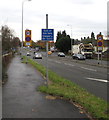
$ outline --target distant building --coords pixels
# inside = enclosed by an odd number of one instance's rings
[[[36,42],[36,45],[41,47],[40,48],[44,49],[45,47],[46,49],[46,42],[41,40],[40,40]]]
[[[40,40],[36,42],[37,46],[39,46],[43,49],[47,48],[46,47],[46,41],[44,41]],[[54,41],[49,41],[48,43],[48,47],[49,49],[55,45]]]

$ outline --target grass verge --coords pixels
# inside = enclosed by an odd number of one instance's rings
[[[52,95],[59,96],[72,101],[77,103],[83,107],[92,117],[100,120],[105,120],[109,119],[109,112],[108,114],[109,108],[108,109],[109,104],[107,102],[100,98],[95,96],[87,91],[86,89],[82,88],[76,84],[72,82],[71,81],[64,78],[55,73],[50,70],[48,71],[49,73],[49,80],[52,81],[50,85],[49,83],[48,86],[41,86],[40,85],[39,90],[42,92]],[[39,64],[35,61],[31,59],[28,59],[28,63],[32,64],[35,68],[37,68],[45,77],[46,75],[46,68],[43,66]],[[25,62],[26,57],[23,57]]]

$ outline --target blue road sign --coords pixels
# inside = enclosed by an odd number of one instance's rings
[[[53,41],[54,39],[54,29],[42,29],[42,40],[47,41]]]
[[[31,38],[30,37],[26,37],[25,39],[27,42],[31,41]]]
[[[98,43],[98,46],[102,46],[103,44],[100,40]]]

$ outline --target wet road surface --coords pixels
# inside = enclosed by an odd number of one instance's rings
[[[67,101],[58,99],[46,99],[46,97],[47,95],[42,93],[38,91],[37,90],[39,86],[44,84],[45,80],[44,79],[38,71],[34,69],[31,65],[22,63],[19,56],[16,56],[12,61],[10,65],[9,64],[8,75],[8,80],[6,84],[3,87],[2,94],[3,92],[3,110],[2,112],[3,116],[1,117],[6,118],[81,118],[81,120],[88,117],[84,114],[79,112],[81,111],[75,106]]]

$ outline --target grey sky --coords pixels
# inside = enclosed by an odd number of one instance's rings
[[[42,39],[41,38],[41,29],[46,27],[45,22],[46,24],[46,14],[50,15],[49,16],[49,28],[53,28],[55,32],[55,38],[56,40],[57,31],[61,31],[66,30],[67,34],[71,35],[71,27],[72,29],[72,38],[79,39],[82,37],[85,37],[90,36],[90,35],[92,31],[96,34],[95,35],[102,31],[103,35],[106,35],[107,27],[107,1],[109,0],[32,0],[31,2],[25,1],[24,4],[24,30],[27,29],[31,29],[32,31],[32,38],[34,41]],[[2,25],[6,24],[12,29],[15,31],[16,35],[17,36],[21,39],[21,15],[22,1],[24,0],[0,0],[0,24]]]

